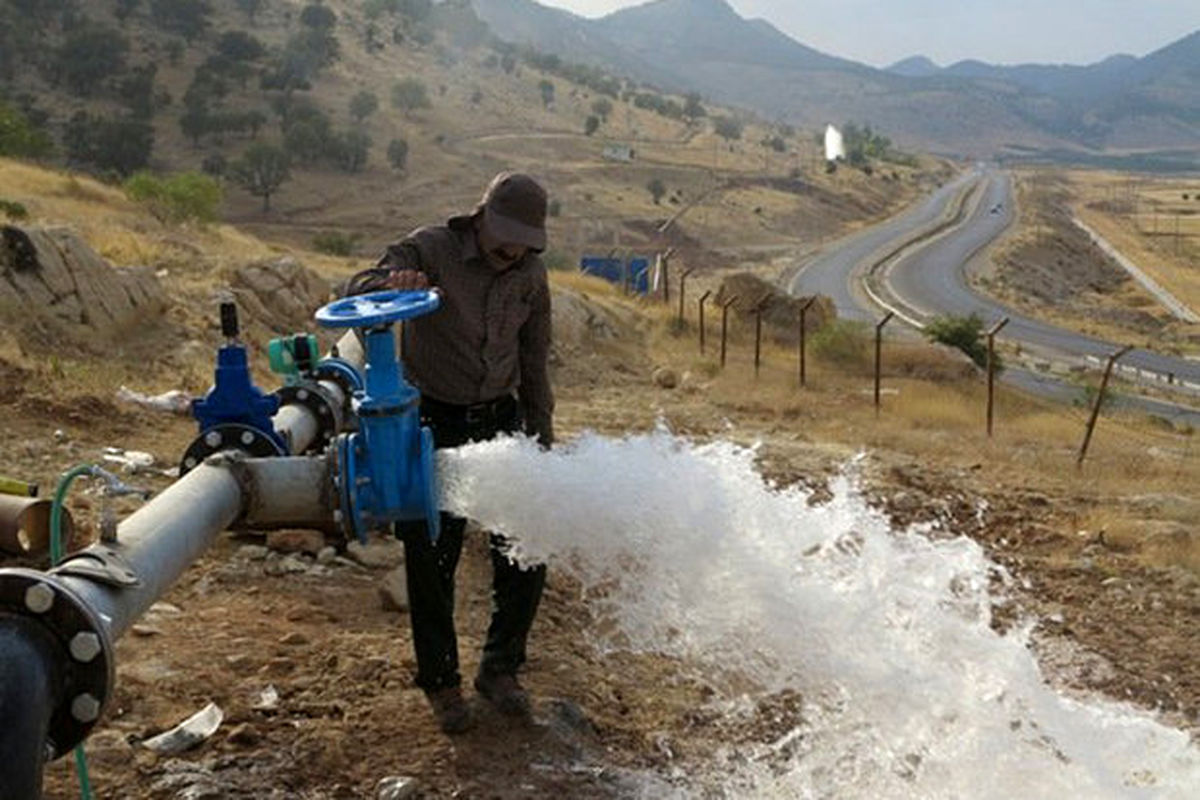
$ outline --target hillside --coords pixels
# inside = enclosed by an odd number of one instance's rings
[[[546,181],[554,198],[551,232],[552,263],[566,267],[591,248],[647,248],[673,243],[701,264],[718,248],[814,243],[864,219],[883,215],[946,174],[944,164],[888,165],[872,176],[854,170],[827,176],[811,132],[742,117],[730,139],[715,134],[711,120],[728,113],[715,106],[684,117],[685,99],[638,87],[621,76],[493,40],[465,4],[327,2],[320,6],[297,0],[215,5],[198,21],[163,14],[176,5],[106,2],[64,4],[56,11],[21,17],[19,0],[2,0],[5,35],[27,39],[21,62],[0,73],[8,101],[47,131],[55,146],[51,159],[118,178],[144,166],[156,171],[205,170],[223,180],[223,218],[275,239],[308,245],[318,233],[337,232],[356,256],[369,257],[400,232],[472,207],[486,181],[501,168],[527,169]],[[284,149],[291,160],[290,177],[268,199],[247,193],[233,177],[240,158],[261,143]],[[655,227],[694,205],[673,224],[669,242],[655,242]],[[604,158],[608,145],[634,158]],[[665,191],[657,200],[647,187],[657,182]]]
[[[1000,392],[996,438],[983,436],[981,376],[958,358],[920,344],[886,343],[882,411],[871,405],[869,352],[842,333],[813,344],[806,389],[796,387],[790,318],[769,328],[762,372],[753,367],[753,318],[734,309],[728,366],[721,369],[713,343],[700,355],[694,311],[677,325],[673,308],[627,296],[595,279],[554,273],[554,372],[561,446],[499,468],[483,495],[510,492],[570,549],[557,549],[524,680],[537,700],[532,722],[512,725],[483,709],[480,728],[454,740],[437,732],[412,681],[410,629],[385,590],[399,554],[377,543],[374,566],[338,557],[310,538],[224,535],[118,646],[116,702],[86,746],[97,796],[131,798],[377,797],[382,778],[405,776],[423,798],[492,797],[766,796],[818,783],[835,796],[859,796],[862,781],[937,797],[984,774],[1002,790],[1024,776],[1073,788],[1092,775],[1116,796],[1130,779],[1176,790],[1192,750],[1145,763],[1169,735],[1196,730],[1200,697],[1197,630],[1196,460],[1190,436],[1133,418],[1103,417],[1085,469],[1073,465],[1083,413]],[[258,239],[230,225],[168,227],[95,180],[0,159],[0,186],[19,189],[32,213],[13,228],[123,254],[159,304],[105,331],[98,315],[72,315],[64,297],[0,316],[0,396],[5,472],[50,486],[64,469],[117,447],[149,452],[156,464],[126,479],[161,491],[196,423],[122,401],[118,390],[204,392],[220,342],[213,299],[234,294],[260,386],[278,385],[264,369],[266,337],[312,328],[307,317],[349,266],[342,260]],[[473,668],[488,614],[488,555],[475,535],[463,553],[457,601],[465,668]],[[141,744],[213,701],[226,719],[211,738],[181,755],[157,755]],[[94,536],[108,501],[80,487],[68,501],[85,539]],[[902,771],[861,749],[863,735],[927,753]],[[69,757],[47,769],[48,796],[77,795]],[[2,249],[0,279],[23,286],[39,272]],[[1105,768],[1079,777],[1073,758],[1104,752]],[[865,761],[848,774],[821,766],[849,753]],[[995,764],[997,748],[1021,753],[1017,766]],[[1105,724],[1077,717],[1080,708],[1103,708]],[[141,501],[115,500],[122,516]],[[97,277],[111,266],[86,259]],[[1149,713],[1167,727],[1145,730]],[[716,288],[721,275],[695,276]]]
[[[1150,149],[1183,148],[1193,153],[1200,134],[1196,116],[1200,91],[1194,65],[1200,62],[1200,31],[1139,59],[1117,55],[1092,66],[996,66],[967,61],[940,69],[929,63],[913,62],[878,70],[818,52],[784,35],[764,21],[741,19],[725,0],[661,0],[625,9],[595,21],[549,13],[533,0],[473,0],[478,12],[502,36],[568,56],[571,44],[585,37],[589,47],[570,56],[608,65],[627,61],[634,75],[676,91],[697,91],[717,102],[741,105],[769,117],[809,126],[846,121],[869,122],[911,148],[988,157],[1015,145],[1027,148]],[[609,45],[597,54],[597,37],[605,37]]]

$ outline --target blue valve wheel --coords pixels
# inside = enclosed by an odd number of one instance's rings
[[[317,311],[315,317],[320,325],[331,328],[354,328],[384,325],[421,316],[437,309],[440,304],[440,294],[433,290],[386,290],[345,298],[329,303]]]

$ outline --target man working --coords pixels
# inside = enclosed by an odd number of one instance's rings
[[[502,173],[495,177],[471,215],[452,217],[445,225],[420,228],[388,248],[376,267],[357,274],[347,285],[347,295],[383,289],[439,289],[442,294],[440,310],[404,323],[403,357],[409,379],[421,393],[420,420],[432,429],[436,448],[449,448],[523,430],[548,448],[553,440],[553,397],[549,382],[550,302],[546,271],[538,255],[545,247],[546,192],[534,179],[524,174]],[[405,523],[396,527],[405,544],[409,600],[417,668],[416,684],[425,691],[442,731],[463,733],[474,721],[462,694],[454,620],[454,581],[466,520],[442,513],[440,540],[431,545],[423,523]],[[525,658],[526,642],[545,583],[545,566],[524,570],[502,553],[503,537],[492,534],[490,544],[493,573],[493,612],[474,687],[503,714],[528,715],[530,699],[515,677]]]

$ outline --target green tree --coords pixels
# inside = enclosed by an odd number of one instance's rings
[[[599,117],[601,121],[607,121],[612,111],[613,107],[611,101],[606,98],[599,98],[593,102],[591,108],[595,115]]]
[[[262,0],[237,0],[237,5],[247,17],[252,24],[255,20],[256,16],[262,5]]]
[[[584,131],[586,136],[591,136],[600,128],[600,118],[594,115],[590,115],[585,119]]]
[[[253,195],[263,197],[263,212],[270,211],[270,198],[290,176],[290,161],[286,152],[277,146],[265,143],[255,143],[248,148],[245,154],[231,165],[230,172],[235,183]]]
[[[118,30],[102,25],[97,25],[75,30],[68,35],[59,49],[57,57],[58,69],[69,90],[80,96],[86,96],[94,92],[107,77],[124,69],[128,43],[127,39]]]
[[[538,85],[544,107],[548,108],[554,103],[556,90],[553,82],[543,79]]]
[[[517,65],[517,58],[515,54],[511,53],[504,53],[501,57],[500,63],[501,67],[505,73],[510,75],[514,72]]]
[[[222,190],[217,180],[209,175],[195,172],[188,172],[162,177],[140,170],[124,181],[123,188],[129,199],[147,208],[159,221],[176,223],[188,221],[210,222],[215,220],[222,198]]]
[[[135,12],[141,3],[141,0],[117,0],[114,12],[114,14],[123,25],[125,20]]]
[[[726,116],[713,117],[714,132],[723,138],[727,141],[737,140],[741,138],[743,131],[743,124],[738,120],[732,117]]]
[[[354,95],[349,102],[349,111],[353,118],[360,124],[378,109],[379,101],[376,95],[366,90],[361,90]]]
[[[335,13],[327,7],[318,2],[305,6],[300,15],[300,20],[302,24],[314,30],[327,31],[332,31],[336,25],[337,17]]]
[[[391,99],[394,107],[408,113],[415,110],[432,107],[425,84],[415,78],[403,78],[393,85]]]
[[[207,0],[150,0],[150,16],[152,21],[163,30],[181,35],[190,42],[199,37],[207,30],[212,9]]]
[[[701,96],[697,93],[693,92],[686,95],[682,113],[685,118],[693,122],[696,120],[707,116],[707,112],[701,101]]]
[[[923,331],[926,337],[933,341],[957,348],[967,355],[974,363],[982,368],[987,367],[987,356],[986,337],[983,331],[983,321],[977,314],[973,313],[965,317],[952,315],[935,317],[928,323]],[[994,354],[994,362],[998,372],[1002,368],[998,354]]]
[[[32,125],[23,113],[0,101],[0,156],[17,157],[40,157],[48,154],[52,148],[50,137],[43,131]]]
[[[655,204],[659,204],[662,198],[666,193],[667,189],[662,180],[658,178],[654,178],[647,184],[647,188],[651,195]]]
[[[354,173],[362,171],[368,161],[371,139],[363,130],[351,130],[333,138],[330,146],[331,150],[329,154],[336,165],[345,172]]]
[[[246,61],[254,61],[260,58],[266,53],[266,49],[262,42],[252,35],[241,31],[231,31],[221,35],[216,44],[216,52],[233,62]]]
[[[83,111],[78,111],[69,120],[64,131],[64,145],[70,160],[95,167],[103,171],[111,170],[120,175],[128,175],[145,166],[153,149],[154,138],[153,129],[148,121],[130,117],[115,119],[92,115]]]
[[[409,149],[407,141],[401,138],[391,140],[387,150],[387,155],[389,162],[394,169],[403,171],[405,168]]]

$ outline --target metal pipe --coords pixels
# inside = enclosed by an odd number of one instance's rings
[[[0,726],[0,796],[6,800],[34,800],[41,797],[43,766],[47,756],[56,755],[46,751],[51,718],[62,699],[61,665],[64,656],[52,633],[38,622],[15,614],[0,614],[0,704],[4,722]]]
[[[219,533],[229,527],[241,514],[243,507],[242,488],[235,473],[218,456],[210,459],[193,469],[147,504],[119,524],[116,543],[98,543],[86,548],[52,570],[50,574],[73,591],[102,621],[108,636],[115,641],[142,615],[213,542]],[[96,563],[118,577],[131,573],[137,584],[103,582],[95,577]]]
[[[0,494],[0,551],[17,555],[36,555],[44,552],[48,549],[51,501],[46,498],[22,497]],[[74,528],[69,514],[64,508],[62,522],[64,546],[68,545],[73,537]]]
[[[288,403],[283,405],[273,418],[274,429],[290,443],[290,453],[303,453],[313,443],[321,429],[320,421],[309,407],[299,403]],[[318,384],[339,407],[346,408],[348,400],[342,387],[334,381],[320,380]]]
[[[307,528],[332,530],[334,526],[334,512],[337,507],[336,493],[327,459],[323,457],[289,457],[258,459],[243,459],[239,455],[229,454],[229,463],[242,485],[245,496],[245,512],[238,522],[238,527],[255,530],[286,528]]]

